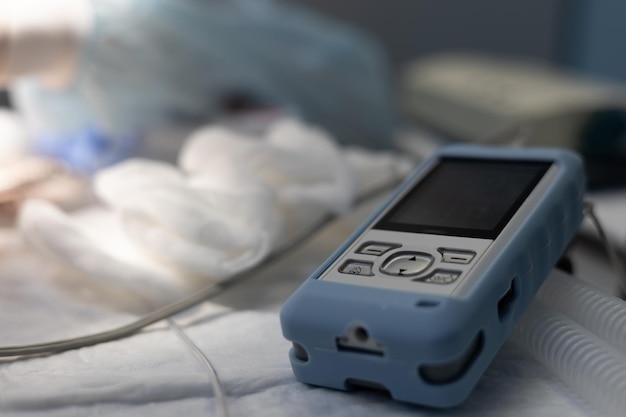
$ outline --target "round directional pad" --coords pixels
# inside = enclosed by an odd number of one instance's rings
[[[383,263],[380,268],[381,273],[388,275],[403,277],[410,277],[418,275],[430,267],[433,261],[433,258],[430,254],[421,252],[398,252],[389,256]]]

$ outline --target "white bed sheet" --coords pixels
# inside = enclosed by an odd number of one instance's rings
[[[400,403],[374,392],[341,392],[305,385],[296,381],[291,371],[287,355],[290,345],[281,335],[278,314],[281,303],[349,234],[365,217],[374,205],[368,205],[334,223],[303,247],[266,269],[254,271],[251,279],[198,307],[177,316],[176,320],[213,363],[223,383],[228,399],[229,414],[233,416],[442,416],[594,416],[593,412],[557,379],[510,343],[505,345],[467,401],[462,406],[443,412]],[[0,416],[193,416],[220,415],[209,375],[189,349],[165,323],[159,323],[130,338],[46,357],[0,361]],[[91,333],[130,321],[140,312],[123,310],[131,297],[123,293],[116,294],[60,270],[27,250],[10,229],[0,234],[0,340],[2,345],[37,342]]]

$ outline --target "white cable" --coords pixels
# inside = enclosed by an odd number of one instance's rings
[[[618,275],[618,279],[622,294],[622,297],[626,297],[626,270],[611,241],[606,235],[604,229],[595,213],[593,203],[586,201],[584,204],[584,214],[588,216],[595,227],[608,255],[610,262]]]
[[[228,398],[223,385],[215,368],[210,360],[185,332],[171,316],[167,321],[169,326],[175,333],[186,345],[207,371],[211,380],[214,395],[216,402],[216,416],[221,417],[229,417]]]
[[[148,326],[192,307],[222,292],[229,284],[244,278],[243,272],[231,280],[222,284],[212,284],[175,303],[162,307],[138,320],[123,326],[113,329],[90,335],[69,339],[52,342],[48,342],[36,344],[6,347],[0,348],[0,357],[28,356],[35,355],[59,353],[65,351],[112,341],[129,336]]]

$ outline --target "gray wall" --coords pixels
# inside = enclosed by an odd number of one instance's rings
[[[626,1],[622,0],[574,0],[575,6],[568,32],[570,41],[565,49],[564,62],[569,65],[583,72],[597,76],[626,81]]]
[[[553,62],[558,58],[561,39],[562,6],[567,0],[534,0],[512,1],[490,0],[305,0],[292,0],[339,18],[352,22],[378,36],[382,41],[396,66],[414,57],[433,52],[452,50],[477,50],[495,54],[525,56]]]

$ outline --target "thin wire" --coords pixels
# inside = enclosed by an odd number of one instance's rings
[[[110,341],[129,336],[148,326],[187,309],[200,303],[206,299],[217,294],[223,287],[218,284],[214,284],[200,290],[192,295],[172,304],[162,307],[138,320],[129,324],[113,329],[90,335],[52,342],[20,346],[8,347],[0,348],[0,357],[21,356],[25,356],[58,353],[64,351],[93,345]]]
[[[216,415],[219,417],[229,417],[228,397],[217,371],[210,360],[185,332],[171,316],[167,321],[169,326],[186,345],[192,352],[200,362],[207,370],[212,383],[213,391],[216,401]]]
[[[623,299],[626,294],[626,270],[614,246],[608,238],[598,218],[595,213],[593,203],[586,201],[583,204],[583,213],[588,216],[596,229],[601,241],[604,246],[609,258],[610,262],[617,273],[618,277],[618,281],[621,289],[621,295]]]
[[[239,272],[223,282],[211,284],[178,301],[160,308],[135,321],[117,328],[85,336],[51,342],[17,346],[0,347],[0,357],[18,357],[59,353],[65,351],[112,341],[133,335],[146,327],[197,305],[248,279],[252,276],[250,269]],[[283,245],[271,254],[255,267],[255,270],[266,267],[294,250],[307,241],[338,216],[329,213],[300,235]],[[395,179],[356,200],[354,207],[360,205],[395,187],[401,180]]]

